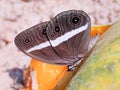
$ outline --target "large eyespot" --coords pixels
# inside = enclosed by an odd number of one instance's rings
[[[72,15],[70,18],[70,22],[71,24],[77,26],[75,25],[79,25],[82,21],[81,20],[82,17],[81,17],[77,15]]]
[[[76,24],[81,20],[77,17],[73,17],[72,19],[72,23],[75,24]]]

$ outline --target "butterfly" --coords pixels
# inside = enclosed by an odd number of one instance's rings
[[[36,25],[22,32],[15,37],[15,43],[18,48],[26,54],[30,56],[31,57],[43,62],[54,64],[62,65],[66,65],[68,66],[70,70],[74,69],[74,66],[76,66],[76,63],[80,62],[85,55],[89,50],[91,48],[90,46],[90,42],[92,39],[90,36],[91,25],[91,21],[90,18],[87,13],[81,10],[67,10],[69,11],[64,11],[58,14],[53,18],[49,21],[43,22]]]

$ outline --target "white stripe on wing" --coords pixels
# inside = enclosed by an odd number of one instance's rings
[[[62,36],[55,38],[57,39],[51,40],[50,41],[53,47],[55,47],[60,44],[64,42],[65,41],[66,41],[74,36],[87,29],[88,27],[88,22],[86,25],[82,26],[81,27],[74,30],[68,32],[63,35],[60,35]],[[27,52],[29,52],[27,53],[37,50],[41,50],[39,49],[45,48],[49,46],[50,46],[50,45],[49,41],[45,41],[47,42],[42,43],[31,48],[26,51]]]

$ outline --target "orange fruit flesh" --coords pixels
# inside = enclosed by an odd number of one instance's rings
[[[30,66],[31,69],[32,67],[32,71],[33,69],[36,75],[36,79],[38,86],[38,90],[53,90],[53,89],[57,84],[67,73],[67,66],[62,66],[50,64],[42,62],[41,62],[37,60],[32,59]],[[97,33],[100,33],[101,36],[111,25],[106,25],[104,26],[93,26],[91,30],[91,37],[95,36]],[[33,81],[32,82],[33,84]]]
[[[101,36],[107,29],[108,31],[108,28],[112,25],[100,25],[98,26],[92,26],[91,31],[91,35],[92,37],[99,33]]]
[[[67,66],[62,66],[50,64],[41,62],[37,60],[32,59],[30,67],[35,71],[36,77],[36,82],[37,80],[39,90],[51,90],[56,86],[58,82],[67,72],[66,69],[67,71]]]

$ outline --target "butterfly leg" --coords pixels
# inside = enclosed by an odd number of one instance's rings
[[[68,65],[68,70],[66,71],[73,71],[76,67],[83,59],[83,58],[82,56],[79,60],[75,61],[72,65]]]

